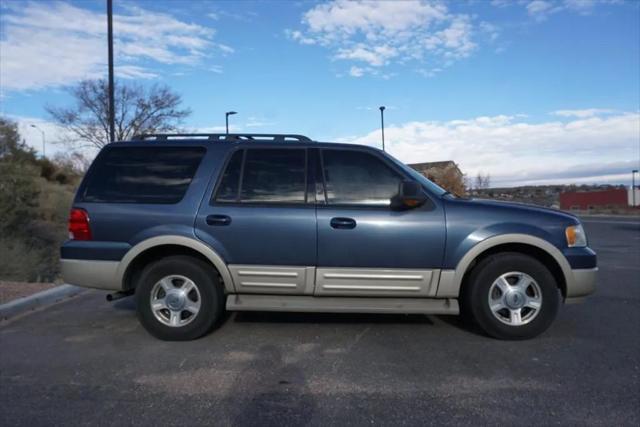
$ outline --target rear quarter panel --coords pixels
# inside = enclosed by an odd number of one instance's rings
[[[75,258],[80,256],[81,249],[86,250],[82,258],[91,259],[120,259],[134,245],[149,238],[162,235],[177,235],[194,238],[194,224],[196,215],[206,189],[213,176],[219,172],[224,151],[230,147],[226,144],[217,146],[212,143],[205,145],[207,150],[182,200],[174,204],[105,203],[82,202],[80,196],[84,190],[85,182],[81,184],[72,207],[85,209],[89,215],[93,240],[89,242],[70,241],[62,248],[62,255]],[[135,146],[135,143],[121,143],[125,145]],[[193,144],[201,147],[205,144]],[[182,143],[186,146],[190,143]]]

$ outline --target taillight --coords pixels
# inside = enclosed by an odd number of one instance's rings
[[[69,220],[68,222],[69,238],[73,240],[91,240],[92,238],[89,222],[89,217],[87,212],[83,209],[74,208],[70,212]]]

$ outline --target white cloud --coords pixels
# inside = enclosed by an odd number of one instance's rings
[[[376,71],[376,68],[413,61],[434,63],[441,67],[447,66],[456,60],[469,56],[477,47],[474,35],[479,33],[492,40],[497,37],[497,28],[485,22],[478,32],[474,29],[473,18],[469,16],[450,12],[445,3],[440,1],[410,0],[405,1],[333,0],[313,7],[304,14],[302,20],[304,30],[286,30],[285,34],[291,39],[305,45],[319,45],[331,50],[333,59],[353,62],[359,70],[370,74],[384,76],[389,75]],[[360,77],[362,73],[350,73],[351,76]]]
[[[208,68],[208,70],[214,73],[218,74],[222,74],[223,72],[223,67],[220,65],[212,65],[212,66]]]
[[[361,77],[363,76],[365,71],[363,68],[355,66],[352,66],[349,71],[349,75],[350,75],[353,77]]]
[[[9,3],[5,6],[1,17],[3,30],[0,45],[2,53],[2,65],[0,75],[3,91],[35,89],[71,84],[83,78],[93,78],[105,75],[107,58],[105,14],[101,11],[93,11],[62,2],[30,2],[25,4]],[[124,4],[121,13],[114,13],[114,46],[118,68],[123,77],[140,78],[154,78],[158,73],[148,70],[148,64],[179,64],[191,66],[199,64],[214,51],[222,54],[234,52],[232,48],[213,41],[214,29],[181,21],[171,16]]]
[[[603,117],[596,116],[577,118],[567,121],[551,121],[539,123],[528,123],[522,115],[482,117],[466,120],[412,122],[385,127],[385,141],[388,152],[403,161],[409,163],[450,159],[456,161],[464,172],[473,178],[479,171],[491,173],[493,185],[517,185],[529,183],[616,181],[616,176],[633,167],[637,168],[640,160],[640,113],[612,113]],[[380,130],[376,129],[366,135],[342,141],[380,147]]]
[[[535,19],[541,21],[546,19],[551,15],[563,11],[574,12],[583,15],[590,15],[598,5],[619,3],[619,0],[537,0],[533,0],[520,3],[524,3],[528,14]]]
[[[592,108],[590,109],[564,110],[557,110],[550,113],[553,115],[563,117],[568,117],[587,118],[596,116],[601,115],[614,113],[616,110],[608,109]]]
[[[67,131],[52,122],[38,118],[25,116],[8,115],[7,117],[17,123],[20,136],[25,143],[36,151],[37,155],[41,155],[43,150],[43,137],[42,132],[44,132],[44,146],[46,157],[52,157],[59,153],[69,152],[69,149],[61,142],[74,138]],[[74,146],[75,151],[81,151],[88,158],[93,158],[97,152],[95,148],[90,146],[80,147]],[[32,125],[38,126],[36,129]]]
[[[526,5],[527,12],[530,16],[535,17],[539,19],[544,19],[548,15],[555,12],[560,10],[556,5],[554,8],[554,4],[550,1],[542,0],[534,0]]]

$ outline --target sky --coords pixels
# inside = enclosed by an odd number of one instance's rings
[[[350,142],[380,147],[380,105],[385,105],[385,139],[387,152],[407,163],[454,160],[469,177],[490,173],[492,186],[563,183],[629,183],[632,170],[640,167],[640,1],[609,0],[327,1],[152,1],[114,0],[115,78],[146,85],[165,84],[183,96],[184,106],[194,111],[184,124],[186,130],[214,132],[224,131],[224,111],[238,111],[230,118],[232,131],[260,133],[300,133],[322,141]],[[44,107],[71,105],[67,89],[82,79],[107,76],[106,0],[58,1],[0,0],[0,113],[17,121],[27,143],[40,151],[43,138],[33,123],[46,132],[47,156],[67,148],[54,142],[62,139],[64,133],[53,124]]]

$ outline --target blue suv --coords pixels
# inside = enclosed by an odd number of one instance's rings
[[[556,210],[517,204],[455,197],[385,152],[366,146],[316,142],[299,135],[211,134],[146,135],[108,145],[98,154],[77,192],[69,219],[70,240],[61,247],[62,274],[67,283],[113,291],[111,299],[136,293],[138,319],[151,334],[163,340],[190,340],[204,335],[217,324],[224,311],[259,311],[462,314],[491,336],[503,339],[523,339],[538,335],[550,326],[562,302],[579,301],[596,289],[596,254],[588,247],[585,232],[577,217]]]

